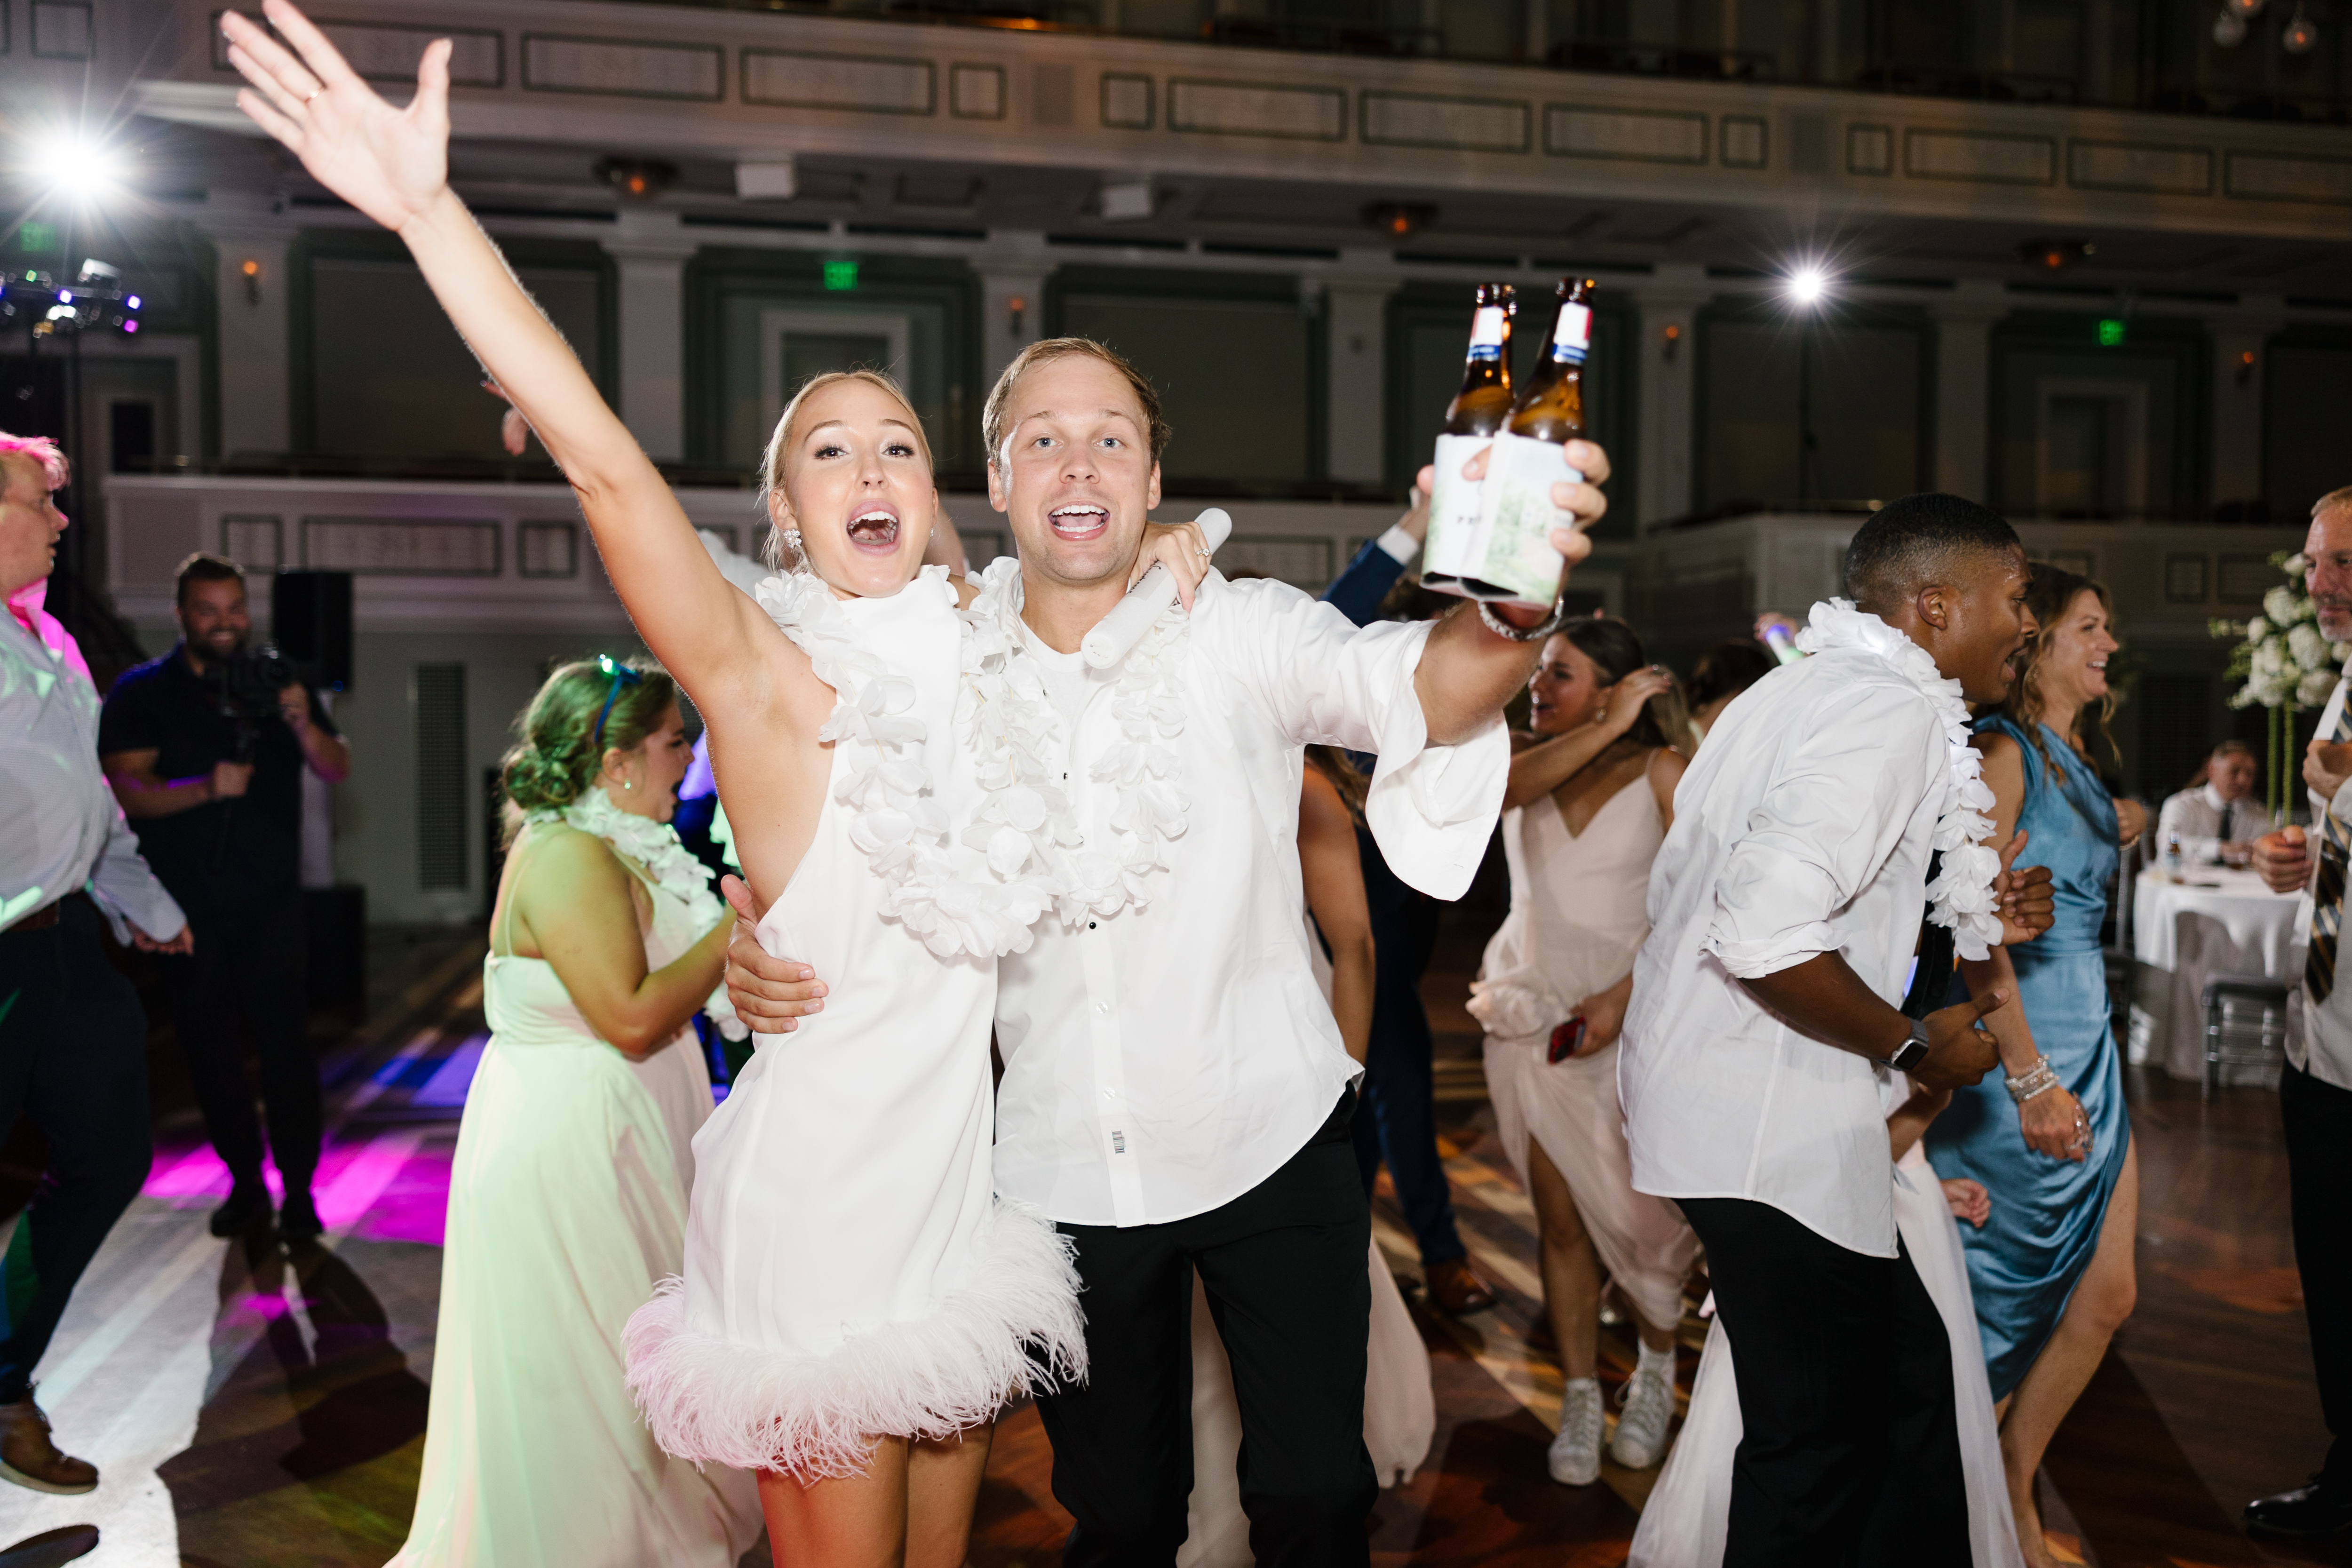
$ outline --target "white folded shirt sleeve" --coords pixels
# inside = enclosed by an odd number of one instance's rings
[[[1892,685],[1840,689],[1834,709],[1821,710],[1777,763],[1777,772],[1727,855],[1715,889],[1714,911],[1700,945],[1737,978],[1767,976],[1844,944],[1832,922],[1893,854],[1927,791],[1947,786],[1948,766],[1941,721],[1918,691]]]
[[[119,942],[131,944],[124,919],[152,939],[168,942],[188,923],[182,909],[156,878],[140,852],[138,841],[117,805],[108,829],[107,837],[89,879],[89,890],[110,923]]]
[[[1391,869],[1406,883],[1442,900],[1459,899],[1474,877],[1499,817],[1510,762],[1509,735],[1499,715],[1471,738],[1453,745],[1431,745],[1414,679],[1433,623],[1377,622],[1359,629],[1339,611],[1284,583],[1253,580],[1236,584],[1220,581],[1205,591],[1230,601],[1219,606],[1218,635],[1207,639],[1232,675],[1262,701],[1279,730],[1295,744],[1330,744],[1378,757],[1365,805],[1365,818]]]
[[[2348,779],[2332,796],[2327,806],[2329,814],[2341,823],[2352,825],[2352,779]]]

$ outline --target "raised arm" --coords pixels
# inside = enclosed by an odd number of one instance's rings
[[[395,110],[356,75],[327,39],[288,0],[264,0],[265,14],[300,55],[299,58],[235,11],[222,15],[232,62],[250,85],[238,92],[238,107],[290,150],[322,184],[403,238],[461,336],[541,439],[575,489],[610,577],[649,647],[704,706],[764,672],[766,662],[751,656],[765,630],[763,613],[721,577],[656,470],[446,182],[449,41],[433,41],[419,64],[417,93],[405,109]]]
[[[1515,753],[1503,805],[1507,811],[1547,795],[1587,765],[1630,730],[1651,698],[1670,689],[1671,678],[1651,667],[1633,672],[1615,685],[1602,714],[1594,722],[1525,747]]]

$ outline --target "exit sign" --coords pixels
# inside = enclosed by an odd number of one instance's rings
[[[2126,342],[2126,321],[2121,319],[2108,318],[2099,320],[2096,324],[2097,342],[2104,347],[2121,347]]]
[[[56,251],[59,244],[58,226],[54,224],[37,221],[26,221],[17,228],[16,237],[18,249],[27,253],[45,253]]]
[[[838,291],[854,289],[857,286],[858,262],[854,259],[828,259],[823,263],[823,287],[828,290]]]

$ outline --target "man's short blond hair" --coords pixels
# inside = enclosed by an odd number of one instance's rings
[[[1151,461],[1159,463],[1172,432],[1163,415],[1160,397],[1149,379],[1127,358],[1098,342],[1080,337],[1061,337],[1038,341],[1024,349],[1005,369],[990,393],[983,408],[983,435],[989,467],[1001,467],[1010,432],[1010,393],[1023,373],[1035,365],[1075,355],[1092,357],[1110,366],[1127,380],[1141,408]]]
[[[2312,507],[2311,517],[2315,521],[2326,513],[2336,510],[2352,510],[2352,486],[2347,486],[2331,491],[2318,499]]]

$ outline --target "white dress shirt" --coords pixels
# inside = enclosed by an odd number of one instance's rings
[[[2269,829],[2269,822],[2261,804],[2251,795],[2225,802],[2210,783],[2170,795],[2161,805],[2154,843],[2160,850],[2169,845],[2173,834],[2179,835],[2184,857],[2192,859],[2212,859],[2222,843],[2242,843],[2260,837]]]
[[[148,868],[100,768],[97,747],[100,700],[60,629],[47,641],[27,630],[14,614],[0,610],[0,735],[9,738],[0,748],[0,929],[78,891],[88,890],[113,923],[118,938],[128,942],[124,916],[152,939],[169,941],[186,924],[184,913]]]
[[[1932,837],[1951,785],[1946,727],[1927,695],[1890,661],[1864,647],[1834,647],[1770,673],[1723,711],[1676,790],[1675,820],[1654,864],[1647,902],[1653,931],[1637,957],[1619,1068],[1636,1190],[1666,1197],[1734,1197],[1769,1204],[1849,1251],[1891,1258],[1897,1250],[1879,1066],[1783,1025],[1740,984],[1833,951],[1889,1005],[1899,1005],[1921,925]],[[1874,617],[1865,617],[1883,637],[1908,642]]]
[[[1123,1226],[1172,1221],[1212,1210],[1255,1188],[1307,1144],[1360,1069],[1347,1054],[1309,963],[1296,836],[1305,743],[1328,743],[1379,754],[1366,818],[1398,876],[1439,898],[1459,897],[1477,868],[1498,816],[1510,758],[1501,720],[1458,746],[1430,746],[1412,680],[1431,626],[1385,622],[1358,629],[1336,610],[1280,582],[1228,582],[1214,573],[1202,584],[1182,647],[1179,788],[1188,803],[1182,832],[1165,847],[1166,868],[1145,880],[1146,905],[1067,923],[1049,913],[1028,951],[999,960],[998,1037],[1006,1069],[998,1093],[994,1169],[998,1191],[1069,1224]],[[1111,697],[1122,668],[1096,671],[1027,636],[1025,647],[1056,716],[1050,754],[1066,762],[1072,812],[1090,848],[1108,849],[1116,840],[1117,784],[1093,778],[1092,763],[1118,740],[1123,719]]]
[[[2348,971],[2339,944],[2336,981],[2326,1002],[2315,1005],[2305,987],[2302,999],[2302,1028],[2289,1031],[2285,1053],[2297,1068],[2340,1089],[2352,1089],[2352,969]],[[2352,781],[2348,781],[2330,800],[2307,790],[2313,826],[2307,831],[2315,875],[2325,814],[2352,825]],[[2340,679],[2320,716],[2315,734],[2323,738],[2332,733],[2347,701],[2347,681]],[[2300,955],[2307,951],[2308,929],[2305,930],[2295,951]]]

